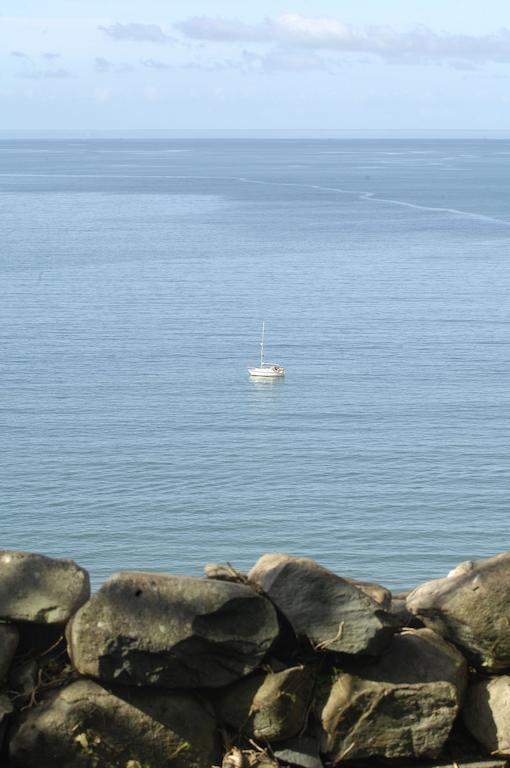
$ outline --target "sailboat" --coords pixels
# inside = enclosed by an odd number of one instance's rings
[[[268,378],[283,377],[285,374],[285,369],[279,365],[267,363],[264,360],[264,347],[265,325],[265,321],[262,324],[262,335],[260,345],[261,350],[260,353],[260,367],[248,368],[250,376],[255,377]]]

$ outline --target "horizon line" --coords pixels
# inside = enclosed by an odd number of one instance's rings
[[[440,127],[428,128],[274,128],[270,127],[256,128],[237,128],[233,127],[213,128],[194,127],[176,128],[155,128],[151,127],[139,128],[125,127],[121,128],[83,127],[65,127],[61,128],[49,127],[32,128],[18,127],[0,128],[0,133],[25,132],[59,132],[63,131],[114,132],[124,131],[129,132],[223,132],[231,131],[238,132],[264,132],[268,131],[275,132],[368,132],[372,133],[381,132],[413,132],[417,133],[446,132],[487,132],[510,133],[510,128],[444,128]]]

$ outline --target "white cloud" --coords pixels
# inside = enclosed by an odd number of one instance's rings
[[[104,73],[112,71],[114,65],[110,61],[105,58],[101,57],[96,57],[94,61],[94,67],[96,72]]]
[[[313,51],[303,51],[282,47],[272,47],[269,51],[262,53],[243,49],[238,57],[206,61],[194,61],[182,62],[174,67],[162,66],[162,62],[142,61],[143,65],[158,69],[169,69],[200,70],[206,72],[213,72],[225,70],[236,70],[244,73],[253,72],[274,72],[278,71],[299,72],[316,70],[331,71],[332,67]]]
[[[438,33],[424,26],[418,26],[408,31],[400,32],[388,27],[367,27],[359,29],[333,18],[325,17],[310,17],[297,14],[286,14],[273,19],[266,19],[258,24],[248,25],[240,21],[202,16],[191,18],[175,25],[187,37],[200,40],[229,42],[250,41],[265,42],[296,49],[325,50],[346,53],[360,53],[376,55],[390,62],[414,63],[421,62],[439,63],[444,62],[456,62],[457,67],[463,61],[476,63],[493,62],[510,62],[510,30],[503,29],[491,34],[477,35]]]
[[[99,26],[98,29],[104,32],[109,36],[117,40],[143,42],[166,43],[171,42],[175,39],[166,34],[160,26],[153,24],[145,24],[132,22],[127,24],[117,23],[107,26]]]
[[[15,74],[16,77],[26,79],[40,80],[45,79],[65,79],[73,76],[70,71],[62,67],[51,67],[44,69],[40,69],[31,56],[20,50],[14,50],[10,52],[11,56],[19,61],[23,69]],[[42,54],[41,58],[49,62],[59,57],[59,54]]]
[[[94,60],[94,67],[95,71],[102,74],[109,73],[121,73],[131,72],[133,69],[132,65],[125,63],[121,63],[119,64],[111,61],[103,57],[96,57]]]
[[[312,51],[305,51],[275,47],[260,59],[262,68],[268,71],[284,71],[299,72],[315,70],[326,70],[328,69],[323,59]]]
[[[200,17],[193,17],[175,25],[183,34],[191,38],[205,40],[226,41],[230,42],[241,41],[262,41],[271,39],[271,23],[267,22],[257,25],[249,25],[237,20],[232,20],[202,16]]]
[[[162,61],[155,59],[150,58],[148,59],[141,59],[140,62],[143,66],[150,69],[161,70],[168,70],[173,68],[172,66]]]
[[[71,71],[61,68],[39,70],[33,69],[18,73],[16,76],[20,78],[37,80],[48,79],[66,79],[72,77]]]
[[[22,59],[20,60],[32,61],[32,58],[28,55],[22,51],[18,50],[10,51],[10,55],[15,58]]]
[[[352,45],[359,45],[359,38],[353,28],[334,19],[306,17],[295,14],[286,14],[274,20],[271,25],[276,39],[298,47],[324,48],[350,50]]]

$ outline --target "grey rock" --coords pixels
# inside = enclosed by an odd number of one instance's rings
[[[435,758],[439,756],[455,721],[466,684],[467,669],[465,661],[458,651],[429,629],[407,631],[394,637],[390,646],[376,663],[353,667],[350,672],[335,670],[331,681],[324,685],[322,703],[319,698],[319,714],[322,727],[321,750],[331,762],[365,759],[370,757],[391,758]]]
[[[17,628],[15,626],[7,624],[0,624],[0,684],[5,680],[17,647],[19,637]]]
[[[141,689],[108,691],[90,680],[80,680],[61,690],[50,699],[30,710],[15,724],[10,740],[10,755],[13,766],[21,768],[123,768],[127,766],[149,766],[153,768],[208,768],[217,762],[218,752],[215,718],[211,708],[204,701],[190,693]]]
[[[503,675],[498,677],[477,681],[469,686],[465,704],[462,712],[464,722],[470,732],[485,748],[490,753],[510,756],[510,676]]]
[[[216,687],[226,685],[252,672],[260,663],[278,635],[278,621],[274,608],[268,600],[247,586],[220,581],[168,575],[132,572],[113,575],[74,617],[67,627],[68,648],[73,665],[83,675],[125,684],[176,687]]]
[[[459,647],[474,665],[483,670],[494,672],[500,672],[510,668],[510,620],[508,614],[508,605],[510,601],[510,551],[499,556],[474,562],[470,561],[461,564],[446,577],[428,582],[415,589],[407,598],[407,608],[428,626]]]
[[[299,736],[280,745],[273,750],[275,758],[287,765],[297,766],[299,768],[323,768],[323,763],[319,754],[317,741],[313,738],[308,736]]]
[[[278,553],[263,556],[250,571],[248,579],[258,584],[289,622],[297,637],[308,641],[315,650],[353,654],[378,655],[390,641],[395,628],[395,623],[381,605],[354,583],[338,576],[311,560]]]
[[[351,672],[372,681],[385,682],[404,685],[436,683],[446,682],[451,684],[457,703],[461,703],[464,697],[467,685],[467,663],[462,654],[453,646],[432,630],[425,628],[421,629],[407,629],[394,636],[390,645],[376,662],[358,667],[352,665]]]
[[[45,624],[65,624],[73,613],[86,602],[90,594],[89,576],[86,571],[70,560],[54,559],[42,555],[17,551],[1,550],[0,555],[0,618],[12,621],[21,621]]]
[[[342,577],[347,581],[358,588],[374,600],[379,606],[385,610],[390,610],[392,601],[392,595],[391,591],[376,583],[356,580],[345,577]]]
[[[311,669],[301,666],[297,666],[278,672],[261,673],[234,683],[219,695],[216,702],[219,720],[246,738],[266,742],[280,741],[296,735],[305,727],[314,683],[314,675]]]

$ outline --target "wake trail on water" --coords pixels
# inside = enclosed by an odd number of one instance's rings
[[[234,181],[246,184],[308,189],[352,196],[365,201],[408,208],[420,211],[444,213],[463,218],[510,227],[510,221],[474,212],[447,207],[435,206],[429,206],[396,199],[380,197],[371,191],[362,192],[356,190],[312,184],[289,182],[266,181],[247,177],[162,174],[80,174],[58,173],[0,173],[0,177],[80,178],[117,179],[125,178],[142,179],[173,179],[219,181]]]
[[[282,186],[304,188],[354,196],[361,200],[409,208],[423,211],[445,213],[473,220],[477,220],[506,226],[510,226],[510,222],[499,218],[477,213],[453,208],[436,206],[430,206],[413,203],[406,201],[389,198],[378,197],[374,192],[362,192],[354,190],[310,184],[286,182],[272,182],[247,178],[238,176],[237,180],[243,183],[277,186]]]

